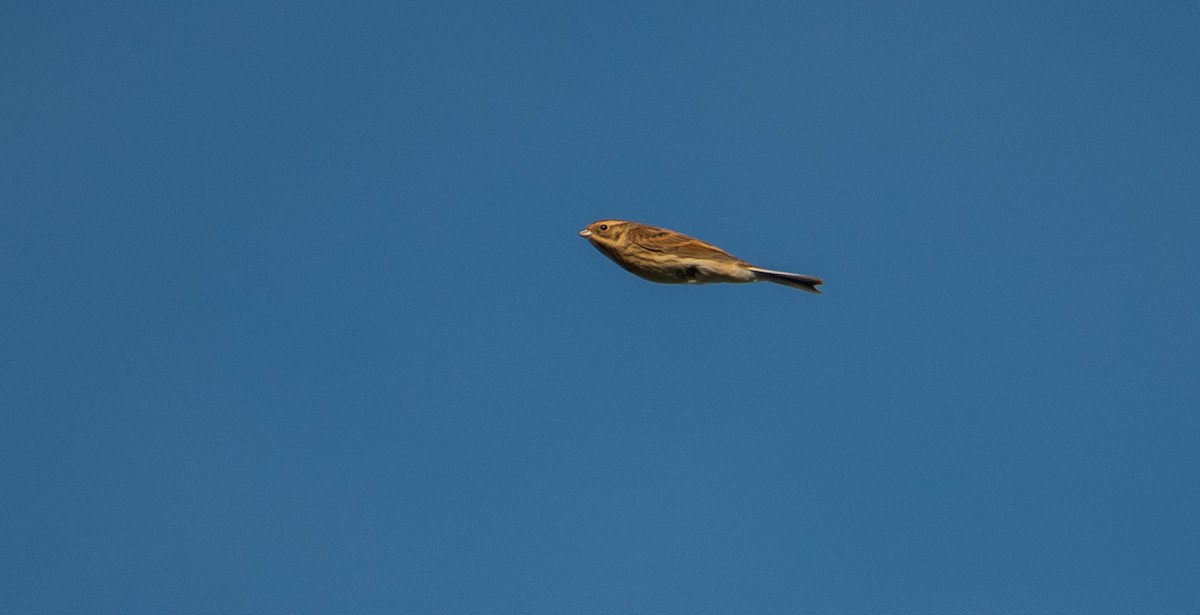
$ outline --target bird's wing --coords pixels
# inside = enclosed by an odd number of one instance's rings
[[[632,242],[645,249],[658,252],[664,252],[686,257],[703,258],[737,261],[738,259],[718,248],[700,240],[669,230],[652,227],[638,227],[630,231],[629,235]]]

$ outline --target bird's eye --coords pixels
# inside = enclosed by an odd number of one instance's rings
[[[603,232],[603,231],[607,231],[609,227],[605,224],[601,224],[599,227],[599,230]]]

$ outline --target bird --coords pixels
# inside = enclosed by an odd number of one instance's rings
[[[767,281],[818,294],[822,292],[816,287],[824,281],[817,277],[762,268],[750,264],[710,244],[675,231],[625,220],[598,220],[577,233],[603,254],[631,273],[653,282],[673,284],[742,283]]]

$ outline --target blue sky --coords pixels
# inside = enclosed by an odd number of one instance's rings
[[[506,3],[395,5],[128,2],[0,5],[0,406],[0,607],[6,612],[1158,612],[1197,612],[1200,563],[1200,209],[1200,11],[1194,3]],[[682,287],[649,284],[620,270],[575,235],[595,218],[628,218],[696,235],[760,265],[824,277],[821,297],[774,285]]]

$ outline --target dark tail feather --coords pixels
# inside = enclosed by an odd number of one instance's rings
[[[817,277],[792,273],[769,270],[756,267],[749,268],[755,275],[756,279],[772,282],[817,294],[821,292],[816,286],[823,284],[823,280]]]

